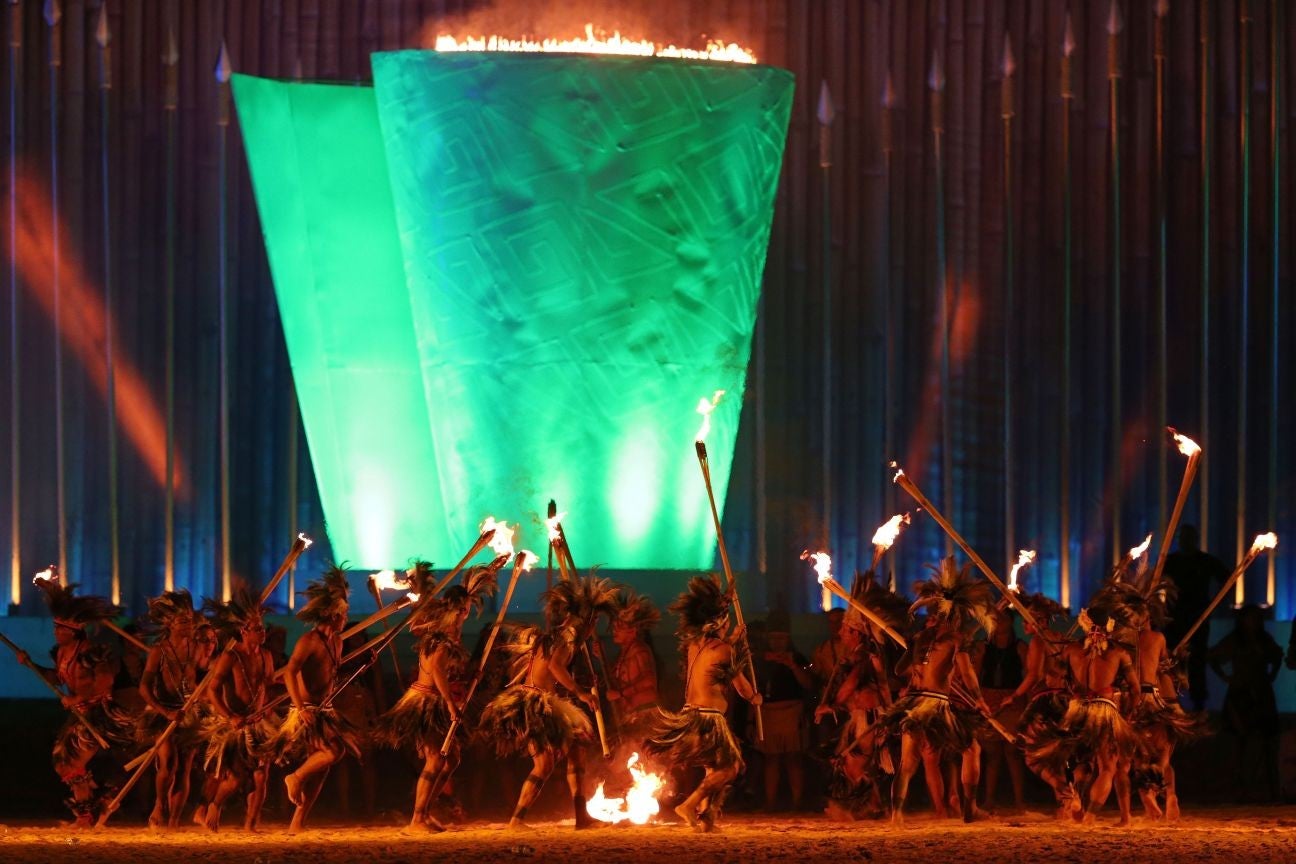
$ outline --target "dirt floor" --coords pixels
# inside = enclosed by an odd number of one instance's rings
[[[493,862],[515,860],[562,861],[566,864],[662,861],[691,862],[919,862],[925,864],[968,861],[1061,864],[1176,862],[1183,864],[1296,862],[1296,806],[1200,810],[1187,814],[1177,827],[1137,821],[1131,829],[1118,829],[1110,812],[1093,827],[1058,826],[1042,813],[1001,817],[969,826],[917,814],[902,830],[875,823],[840,824],[813,817],[763,818],[737,817],[727,822],[723,835],[696,835],[673,823],[578,832],[557,823],[542,823],[529,833],[510,833],[497,824],[454,828],[444,834],[410,836],[392,828],[322,826],[296,838],[271,827],[257,836],[231,830],[212,836],[193,829],[158,835],[127,827],[77,833],[64,827],[8,825],[0,829],[0,861],[93,864],[101,862],[275,864],[306,862],[361,862],[377,864],[439,860],[458,862]]]

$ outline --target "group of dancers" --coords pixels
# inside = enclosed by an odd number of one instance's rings
[[[727,792],[744,769],[743,730],[731,728],[733,696],[759,707],[745,629],[736,623],[732,589],[715,576],[695,576],[668,609],[676,617],[685,699],[677,712],[659,704],[657,670],[646,637],[661,616],[649,600],[600,576],[569,571],[543,595],[543,625],[499,625],[490,636],[512,668],[472,700],[488,662],[470,663],[462,644],[464,624],[497,590],[503,555],[490,565],[471,567],[442,594],[429,564],[417,563],[405,574],[415,601],[405,626],[416,640],[417,672],[403,696],[368,729],[354,727],[333,704],[374,653],[344,658],[342,636],[350,613],[347,573],[334,567],[308,586],[298,616],[308,627],[280,669],[265,644],[267,609],[250,586],[235,584],[230,600],[195,603],[186,591],[168,591],[148,603],[147,628],[152,635],[140,687],[144,710],[134,715],[114,701],[112,657],[88,631],[122,611],[101,597],[80,595],[54,571],[38,580],[54,620],[53,667],[18,658],[61,689],[69,717],[57,736],[52,758],[77,824],[89,827],[112,813],[115,789],[91,768],[102,756],[147,754],[156,769],[151,827],[176,827],[195,796],[193,821],[215,831],[232,796],[245,796],[244,829],[257,829],[272,772],[278,765],[293,812],[290,831],[302,830],[332,765],[376,745],[405,750],[420,760],[409,828],[443,831],[437,816],[466,746],[531,760],[508,825],[524,828],[543,785],[564,764],[577,830],[601,825],[586,808],[586,756],[599,742],[608,753],[603,710],[615,712],[618,738],[678,780],[679,820],[701,832],[716,830]],[[1009,610],[996,587],[950,557],[916,585],[912,601],[880,585],[871,573],[856,575],[840,635],[846,654],[824,686],[817,717],[839,717],[830,799],[838,814],[904,817],[911,781],[921,766],[936,815],[976,819],[982,742],[995,735],[1024,750],[1026,764],[1054,791],[1060,819],[1091,820],[1115,789],[1122,825],[1129,821],[1132,789],[1153,818],[1179,814],[1172,758],[1178,744],[1206,733],[1206,719],[1179,706],[1176,664],[1160,631],[1174,586],[1167,578],[1154,587],[1118,570],[1095,594],[1069,633],[1057,628],[1065,610],[1044,595],[1019,597],[1030,618],[1024,680],[993,712],[983,696],[972,656],[981,633],[988,637]],[[605,664],[599,625],[605,623],[620,651]]]

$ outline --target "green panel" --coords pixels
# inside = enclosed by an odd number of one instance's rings
[[[302,414],[334,556],[361,568],[387,568],[419,554],[444,562],[477,533],[472,529],[453,544],[447,534],[428,416],[373,90],[359,87],[280,82],[235,75],[233,86]]]
[[[558,498],[578,563],[633,568],[707,569],[713,562],[714,538],[692,446],[698,399],[720,388],[730,393],[716,412],[710,446],[716,493],[724,506],[768,237],[793,90],[791,73],[766,67],[668,60],[560,55],[461,54],[409,51],[373,54],[375,86],[448,522],[452,536],[469,536],[485,513],[538,523],[548,497]],[[524,541],[544,542],[536,529]]]

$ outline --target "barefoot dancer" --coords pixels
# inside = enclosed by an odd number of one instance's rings
[[[247,789],[244,830],[257,830],[266,793],[271,757],[266,748],[276,732],[276,722],[262,713],[274,669],[272,653],[265,647],[264,611],[255,592],[247,584],[237,585],[229,602],[211,604],[214,619],[223,639],[235,639],[234,644],[219,657],[210,673],[213,677],[207,697],[210,710],[201,727],[202,738],[207,742],[203,764],[213,783],[211,800],[195,814],[195,821],[212,831],[217,831],[223,806],[230,797],[241,789]]]
[[[457,719],[462,681],[467,658],[461,644],[463,626],[472,609],[480,609],[486,596],[496,592],[496,568],[474,567],[465,572],[462,585],[453,586],[441,597],[418,605],[408,629],[418,638],[418,676],[398,702],[379,719],[374,739],[390,747],[413,746],[424,764],[416,785],[414,806],[409,828],[441,831],[445,828],[432,816],[433,797],[460,759],[459,740],[452,739],[450,753],[442,758],[441,749],[451,723]],[[409,572],[412,593],[429,594],[435,581],[428,566],[417,566]]]
[[[727,689],[731,683],[738,695],[755,705],[761,705],[761,696],[741,670],[746,658],[741,658],[741,632],[727,635],[730,598],[715,576],[691,578],[686,591],[667,608],[679,616],[678,636],[685,661],[685,704],[679,713],[661,711],[644,749],[666,766],[705,768],[705,776],[697,788],[674,810],[688,825],[701,830],[714,830],[729,786],[743,769],[742,749],[731,731],[725,716],[728,708]]]
[[[1055,774],[1065,773],[1068,764],[1076,764],[1075,773],[1081,808],[1075,815],[1088,822],[1093,820],[1095,811],[1104,805],[1114,784],[1117,790],[1122,826],[1129,823],[1129,763],[1140,744],[1137,734],[1121,714],[1117,704],[1119,679],[1126,681],[1137,709],[1140,692],[1130,653],[1110,638],[1116,622],[1105,610],[1081,610],[1080,623],[1085,636],[1083,643],[1072,643],[1066,647],[1064,655],[1076,688],[1060,726],[1053,734],[1042,737],[1029,747],[1028,755],[1032,763],[1047,763]]]
[[[288,798],[296,807],[289,831],[300,831],[321,789],[330,767],[348,753],[359,756],[355,730],[327,703],[337,683],[342,648],[340,634],[347,620],[349,588],[345,570],[335,566],[306,588],[307,604],[296,614],[299,619],[313,626],[297,642],[285,668],[284,680],[292,706],[271,747],[279,754],[278,761],[282,763],[299,762],[297,768],[284,777]]]
[[[598,615],[612,615],[615,588],[609,580],[592,576],[562,580],[542,596],[550,630],[542,635],[529,628],[513,650],[520,654],[517,680],[488,704],[480,720],[484,734],[494,741],[500,756],[525,751],[533,761],[532,771],[524,781],[509,827],[514,829],[526,827],[525,820],[542,787],[560,760],[565,759],[577,830],[604,824],[588,816],[583,788],[583,744],[593,736],[590,720],[573,703],[559,694],[558,687],[575,696],[592,711],[599,707],[595,694],[578,686],[569,667],[596,628]]]
[[[658,712],[658,682],[656,662],[650,642],[650,632],[660,619],[660,614],[649,598],[624,588],[616,597],[616,609],[612,621],[612,638],[621,651],[610,668],[611,688],[606,695],[619,711],[618,726],[624,746],[638,750]]]
[[[180,716],[207,664],[194,634],[198,617],[188,590],[166,592],[148,602],[148,621],[160,631],[149,652],[138,690],[147,707],[137,727],[137,742],[147,748],[171,722],[179,722],[175,732],[163,741],[157,752],[155,780],[155,804],[147,822],[151,828],[178,827],[182,810],[188,798],[193,764],[199,741],[198,729],[201,719],[197,704]]]
[[[938,818],[947,817],[947,798],[941,763],[943,759],[961,759],[962,811],[964,822],[973,820],[981,750],[974,736],[982,720],[974,712],[951,705],[950,691],[955,674],[977,710],[989,714],[989,709],[981,695],[977,676],[969,655],[970,642],[977,629],[993,631],[997,596],[990,582],[971,578],[970,564],[958,569],[952,556],[933,569],[934,578],[917,583],[917,599],[910,609],[928,608],[927,627],[914,637],[901,668],[907,666],[912,678],[909,692],[890,707],[881,722],[886,729],[901,736],[901,765],[892,789],[892,821],[901,824],[909,784],[921,763]]]
[[[67,688],[61,702],[64,707],[84,717],[111,746],[131,741],[132,718],[112,700],[113,673],[106,646],[91,644],[86,635],[86,625],[115,617],[119,610],[102,597],[74,595],[75,585],[62,585],[56,568],[51,567],[49,579],[39,575],[33,582],[43,592],[54,621],[55,645],[51,652],[56,666],[50,668],[37,665],[25,651],[18,655],[19,662],[36,671],[52,683]],[[95,791],[100,788],[90,770],[91,760],[103,751],[88,728],[75,717],[69,717],[57,735],[53,750],[53,767],[72,793],[66,802],[75,817],[77,827],[91,827],[95,822],[101,802]]]

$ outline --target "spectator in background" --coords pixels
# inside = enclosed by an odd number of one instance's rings
[[[1177,597],[1169,607],[1170,622],[1165,629],[1166,642],[1172,646],[1176,645],[1198,617],[1207,609],[1212,598],[1228,577],[1229,569],[1221,560],[1200,549],[1198,532],[1195,526],[1184,524],[1179,530],[1178,549],[1167,557],[1163,574],[1172,580],[1177,588]],[[1190,698],[1195,710],[1204,710],[1207,697],[1206,668],[1209,645],[1209,619],[1198,630],[1190,641],[1187,665]]]
[[[996,626],[989,638],[978,646],[979,650],[974,660],[983,695],[990,708],[997,713],[1023,681],[1028,644],[1017,638],[1011,613],[1000,608],[996,615]],[[1025,810],[1024,795],[1025,765],[1020,751],[991,728],[981,737],[985,779],[984,808],[993,812],[996,789],[1002,766],[1006,763],[1012,786],[1015,811]]]
[[[825,704],[831,701],[824,691],[842,661],[848,659],[851,653],[844,645],[841,637],[844,615],[844,609],[834,608],[827,611],[824,616],[828,631],[828,638],[815,648],[811,656],[811,672],[814,679],[814,687],[821,703]],[[813,726],[816,742],[830,752],[837,742],[840,727],[835,713],[829,713]]]
[[[764,742],[757,741],[757,749],[764,755],[764,802],[766,811],[774,811],[782,773],[786,773],[791,796],[792,809],[800,809],[804,792],[804,704],[814,685],[807,659],[793,649],[790,636],[790,619],[786,612],[776,610],[767,615],[765,649],[756,655],[755,670],[759,690],[763,698]]]
[[[1264,611],[1256,605],[1249,605],[1238,611],[1234,630],[1209,650],[1210,667],[1228,684],[1222,714],[1224,728],[1235,737],[1236,800],[1277,800],[1279,792],[1277,771],[1279,720],[1273,683],[1284,659],[1282,649],[1264,627]],[[1259,766],[1254,759],[1248,762],[1248,752],[1259,744]]]

